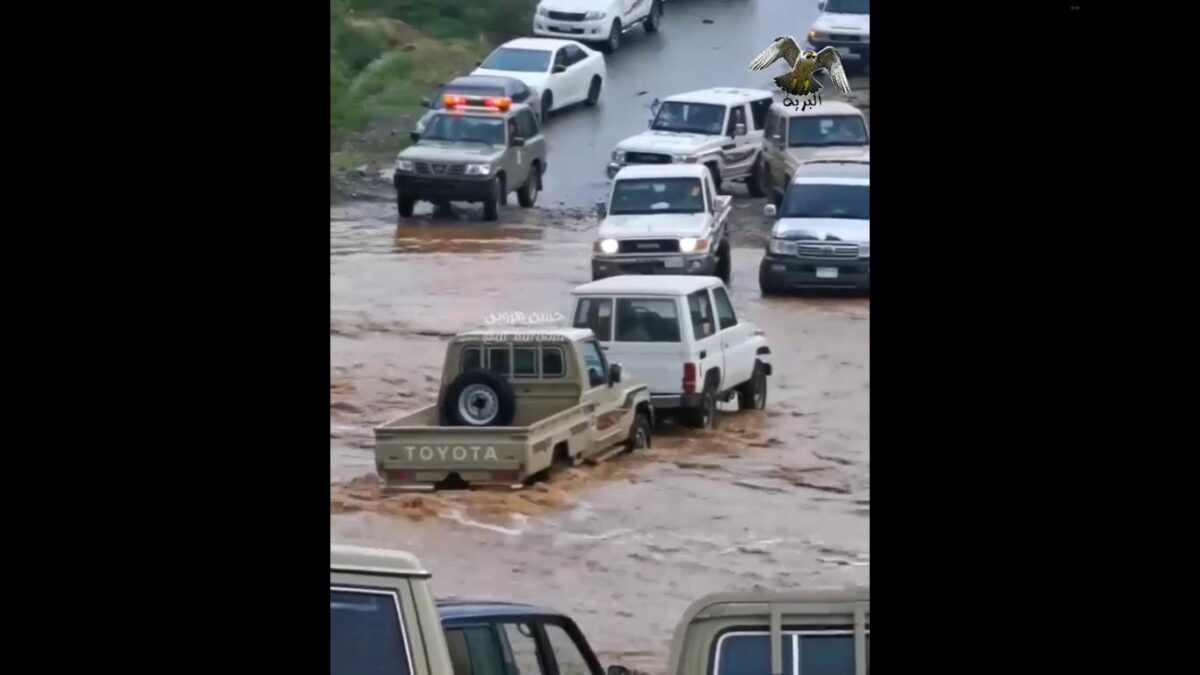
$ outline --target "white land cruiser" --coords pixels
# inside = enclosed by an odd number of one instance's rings
[[[532,22],[534,35],[574,39],[594,43],[609,54],[619,49],[622,33],[641,23],[646,33],[658,32],[663,12],[661,0],[540,0]]]
[[[656,411],[679,415],[694,427],[711,428],[716,424],[717,401],[737,398],[739,410],[766,408],[767,377],[772,374],[769,347],[763,331],[751,323],[737,317],[724,284],[716,277],[623,275],[585,284],[573,290],[573,326],[592,329],[610,362],[620,362],[623,368],[649,384],[651,402]]]
[[[626,164],[698,163],[710,167],[716,187],[720,188],[722,181],[744,180],[752,197],[762,196],[758,172],[767,112],[773,104],[773,93],[763,90],[726,88],[714,88],[670,96],[658,105],[655,116],[649,123],[650,130],[621,141],[613,152],[606,173],[610,179]]]
[[[731,197],[718,195],[708,169],[700,164],[628,166],[620,170],[614,180],[609,200],[597,203],[598,214],[602,218],[593,251],[592,280],[623,274],[692,274],[719,277],[728,284],[732,265],[727,219],[730,212]]]

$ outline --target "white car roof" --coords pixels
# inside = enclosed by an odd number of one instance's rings
[[[802,106],[787,107],[778,101],[771,107],[778,113],[786,117],[844,115],[864,115],[860,109],[848,103],[840,101],[825,101],[815,106],[810,107],[805,110],[801,110]]]
[[[499,46],[497,49],[508,47],[512,48],[542,50],[547,51],[553,51],[566,45],[574,45],[578,47],[582,47],[586,49],[586,46],[576,41],[550,38],[530,37],[521,37],[509,41]]]
[[[415,556],[405,551],[362,547],[330,543],[330,563],[331,571],[346,571],[379,574],[398,574],[423,575],[427,574],[421,564]]]
[[[664,295],[686,295],[712,286],[721,285],[720,279],[716,277],[675,275],[619,275],[592,282],[577,287],[571,292],[576,295],[641,294]]]
[[[700,90],[668,96],[664,101],[679,101],[699,103],[708,103],[722,105],[736,104],[774,96],[771,92],[766,90],[720,87]]]
[[[870,181],[869,177],[863,178],[855,178],[831,176],[801,176],[793,179],[792,184],[796,185],[805,184],[838,185],[870,186]]]
[[[614,180],[642,178],[668,178],[689,177],[702,178],[708,170],[705,165],[698,164],[674,163],[657,165],[649,164],[633,164],[622,167],[614,177]]]

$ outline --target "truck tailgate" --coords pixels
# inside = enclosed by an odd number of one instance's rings
[[[437,407],[432,405],[414,413],[375,428],[375,452],[377,469],[388,485],[436,483],[446,477],[447,472],[455,472],[468,482],[509,484],[517,482],[529,448],[529,428],[523,427],[442,427],[428,423],[436,419]]]

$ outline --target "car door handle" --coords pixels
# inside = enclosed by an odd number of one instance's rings
[[[731,143],[723,146],[722,147],[723,150],[731,150],[737,148],[736,144]]]
[[[700,359],[702,359],[706,358],[707,354],[707,352],[705,351],[701,351],[699,354]]]

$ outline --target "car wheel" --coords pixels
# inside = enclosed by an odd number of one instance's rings
[[[625,444],[625,452],[632,452],[636,450],[642,450],[650,447],[651,443],[651,425],[649,420],[644,413],[637,413],[637,414],[631,427],[629,436]]]
[[[716,400],[713,391],[705,391],[702,395],[701,404],[695,408],[689,410],[687,415],[689,426],[699,429],[714,429],[716,426]]]
[[[590,84],[586,101],[586,105],[593,106],[597,103],[601,92],[602,84],[602,79],[598,76],[593,76]]]
[[[542,94],[542,102],[541,113],[543,122],[549,117],[551,113],[553,105],[553,96],[551,91],[547,90]]]
[[[662,7],[660,2],[655,0],[652,5],[650,12],[643,24],[646,33],[654,33],[658,32],[662,14]]]
[[[728,241],[724,241],[718,246],[717,253],[718,259],[716,267],[716,275],[728,286],[731,280],[732,259],[731,258],[731,248]]]
[[[760,265],[759,280],[760,290],[763,296],[777,295],[782,290],[773,282],[768,269],[768,263],[764,260]]]
[[[412,217],[414,209],[415,202],[414,198],[398,194],[397,197],[397,203],[399,215],[405,218]]]
[[[498,210],[500,203],[500,195],[502,191],[502,181],[500,177],[496,177],[491,184],[491,196],[486,199],[483,204],[483,219],[486,221],[494,221],[498,219]]]
[[[488,371],[482,370],[471,370],[461,374],[450,382],[441,404],[442,424],[448,426],[468,426],[472,427],[495,426],[509,426],[515,415],[515,395],[511,385],[504,379]]]
[[[621,40],[621,23],[619,19],[614,19],[611,27],[609,36],[607,40],[604,44],[604,50],[608,53],[614,53],[619,49]]]
[[[765,173],[761,156],[756,160],[749,177],[746,182],[747,190],[752,197],[761,198],[767,194],[763,177]]]
[[[541,172],[539,164],[536,162],[531,165],[530,175],[526,182],[518,191],[518,201],[521,207],[526,208],[534,207],[540,188],[541,182]]]
[[[756,361],[751,379],[738,388],[738,404],[739,410],[764,410],[767,396],[767,376],[761,362]]]

